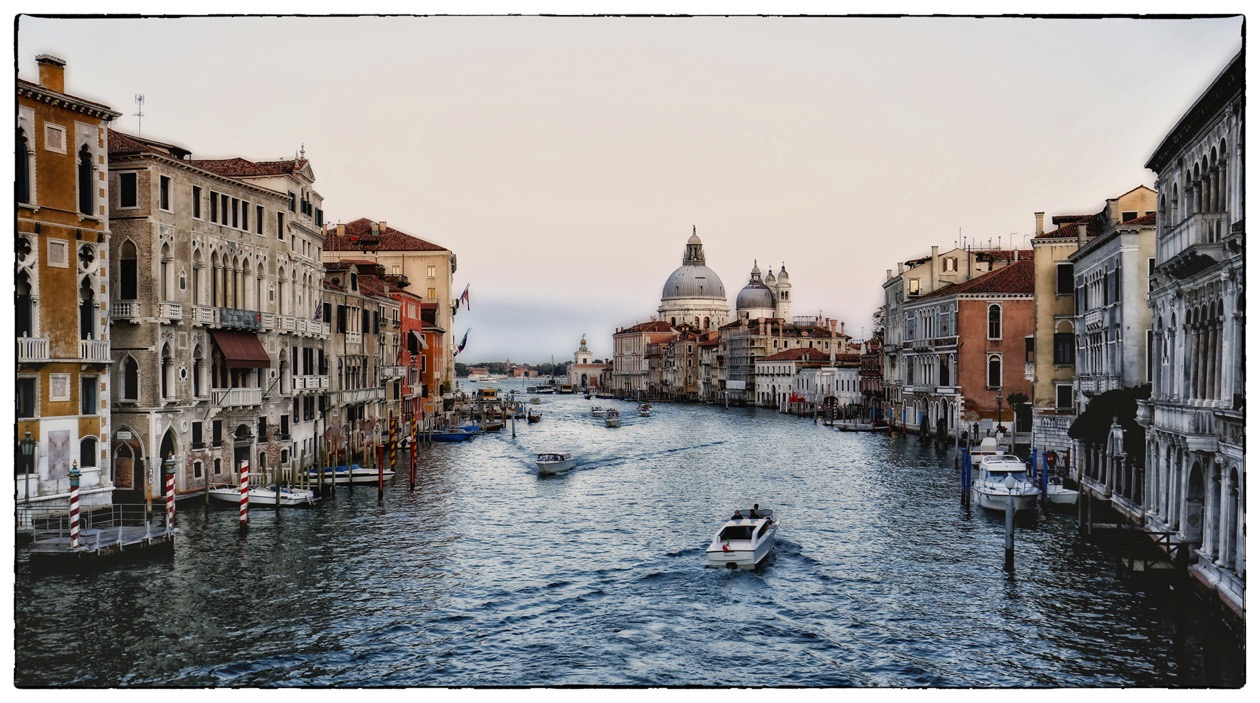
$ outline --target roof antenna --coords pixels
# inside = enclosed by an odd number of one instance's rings
[[[132,115],[137,117],[137,136],[141,136],[141,126],[143,114],[143,104],[145,100],[145,96],[142,94],[136,94],[134,99],[137,105],[137,112]]]

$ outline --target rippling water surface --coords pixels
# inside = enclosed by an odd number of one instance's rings
[[[1073,513],[1020,519],[1015,574],[1002,570],[1003,518],[959,509],[952,454],[912,438],[848,434],[768,411],[696,405],[657,405],[651,418],[638,418],[631,403],[546,395],[542,422],[456,444],[421,448],[419,486],[410,493],[403,470],[379,503],[375,486],[346,489],[312,509],[254,509],[248,534],[238,531],[236,511],[182,502],[177,521],[182,532],[174,559],[88,575],[32,577],[20,552],[15,589],[15,682],[20,686],[508,686],[580,685],[833,686],[1238,686],[1244,682],[1241,645],[1193,607],[1178,619],[1170,596],[1127,588],[1114,577],[1114,557],[1077,537]],[[704,548],[724,517],[757,501],[783,518],[776,555],[756,572],[705,568]],[[548,449],[571,449],[580,463],[565,476],[538,477],[532,456]],[[623,411],[623,427],[610,430],[588,412],[592,404],[614,405]]]

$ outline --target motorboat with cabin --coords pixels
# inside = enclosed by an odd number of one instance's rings
[[[739,510],[721,526],[706,550],[707,566],[737,568],[753,568],[773,551],[779,520],[774,518],[773,511],[755,506],[752,510]]]
[[[591,413],[593,416],[602,417],[605,413],[605,409],[601,406],[595,406],[591,408]]]
[[[638,406],[638,413],[640,417],[650,417],[652,409],[650,403],[643,403]]]
[[[431,441],[440,442],[458,442],[470,440],[475,436],[475,433],[459,428],[451,428],[449,429],[436,431],[426,434]]]
[[[536,462],[540,475],[551,475],[564,472],[570,470],[576,466],[576,460],[570,452],[542,452],[537,455]]]
[[[998,453],[982,455],[977,468],[977,473],[971,486],[976,500],[983,509],[1004,512],[1008,495],[1013,498],[1015,512],[1035,510],[1040,492],[1036,484],[1028,478],[1026,463],[1014,455]]]
[[[1045,499],[1049,505],[1075,505],[1080,495],[1079,491],[1070,489],[1065,486],[1061,477],[1054,476],[1047,479]]]
[[[620,414],[618,410],[610,408],[605,412],[605,426],[611,428],[620,427],[621,423]]]

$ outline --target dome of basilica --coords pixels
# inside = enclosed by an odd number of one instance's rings
[[[701,241],[694,231],[688,241],[682,263],[667,279],[662,290],[662,301],[681,299],[711,299],[725,302],[726,298],[724,286],[716,272],[706,266]]]
[[[773,310],[775,306],[775,298],[773,293],[767,285],[762,281],[759,268],[754,263],[749,282],[739,293],[736,300],[736,310],[742,310],[762,309],[767,308]]]

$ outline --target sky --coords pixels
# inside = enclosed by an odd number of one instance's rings
[[[1173,19],[985,17],[497,17],[18,17],[15,55],[19,78],[37,81],[36,54],[51,53],[66,60],[66,92],[105,103],[123,114],[112,128],[181,145],[200,158],[287,159],[304,147],[330,224],[368,217],[446,247],[459,257],[454,293],[470,288],[471,306],[455,318],[455,339],[470,331],[460,362],[570,360],[583,333],[596,357],[611,357],[613,330],[653,319],[665,279],[679,265],[693,225],[732,305],[755,260],[763,271],[785,265],[793,285],[793,313],[842,319],[853,336],[868,335],[887,269],[930,252],[931,245],[1027,246],[1035,216],[1098,212],[1106,199],[1154,181],[1144,164],[1173,125],[1242,46],[1242,17]],[[139,127],[135,94],[146,96]]]

